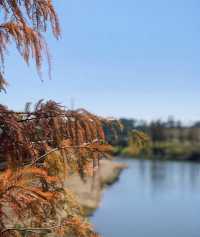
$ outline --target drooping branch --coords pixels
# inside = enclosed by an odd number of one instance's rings
[[[5,55],[8,50],[10,43],[14,42],[19,52],[27,64],[29,63],[31,59],[34,59],[39,75],[41,74],[42,59],[46,56],[49,66],[49,73],[51,70],[51,63],[49,54],[46,42],[43,35],[48,29],[48,24],[50,23],[52,29],[53,35],[58,39],[60,35],[60,28],[58,18],[54,8],[51,0],[11,0],[4,0],[0,2],[0,7],[1,13],[5,16],[1,17],[6,20],[0,24],[0,90],[5,90],[7,84],[4,77],[4,67]]]
[[[85,110],[81,109],[73,111],[68,109],[53,101],[47,101],[46,103],[41,100],[35,106],[33,111],[28,103],[24,112],[17,112],[11,111],[0,104],[0,163],[4,162],[6,165],[0,179],[0,230],[5,237],[20,236],[27,232],[31,232],[38,237],[41,235],[36,231],[50,230],[55,231],[58,236],[68,232],[74,236],[89,237],[96,237],[99,235],[93,232],[89,224],[82,219],[80,215],[80,209],[74,199],[73,195],[67,190],[63,186],[65,178],[74,172],[78,172],[83,179],[87,175],[94,175],[100,159],[105,156],[110,151],[111,147],[106,143],[103,126],[105,124],[109,125],[110,121],[92,114]],[[64,220],[57,216],[58,205],[62,211],[67,201],[66,219]],[[6,216],[6,209],[16,217],[14,224],[12,217]],[[27,224],[28,228],[23,224],[25,219],[31,220],[31,224]],[[48,224],[47,217],[52,221],[52,227],[48,228]],[[9,221],[10,225],[5,225]],[[19,223],[22,225],[15,227]]]
[[[25,164],[36,164],[37,162],[42,160],[53,152],[60,151],[63,162],[66,162],[65,165],[70,165],[67,157],[72,156],[75,163],[79,164],[81,171],[86,164],[90,162],[96,162],[111,150],[110,146],[105,143],[105,138],[103,126],[104,123],[109,124],[110,121],[96,116],[84,110],[77,110],[75,111],[67,110],[62,106],[52,101],[48,101],[47,103],[41,102],[36,105],[34,111],[21,112],[15,113],[2,106],[0,108],[0,127],[1,131],[0,138],[0,161],[7,163],[8,166],[19,167]],[[2,157],[1,154],[5,154]]]
[[[50,22],[52,30],[55,36],[55,37],[59,37],[60,33],[60,29],[59,22],[57,15],[51,0],[18,0],[2,0],[4,1],[0,1],[0,7],[4,16],[5,19],[11,19],[11,18],[16,22],[20,22],[23,24],[29,24],[30,27],[39,32],[46,32],[48,23]]]
[[[102,145],[96,144],[85,144],[83,145],[72,146],[68,146],[58,147],[53,149],[47,152],[33,161],[31,164],[26,165],[26,167],[30,167],[34,165],[38,162],[39,162],[52,153],[63,150],[67,151],[77,149],[80,151],[83,150],[87,150],[89,151],[98,153],[104,156],[105,157],[109,154],[106,154],[112,151],[112,146],[111,146],[107,144]]]

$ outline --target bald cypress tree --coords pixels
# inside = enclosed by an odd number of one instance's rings
[[[0,89],[4,91],[7,84],[4,73],[5,65],[5,56],[6,52],[9,48],[10,44],[14,42],[16,45],[16,47],[22,57],[27,64],[30,62],[31,58],[35,61],[35,64],[39,73],[41,72],[42,62],[43,57],[47,57],[50,69],[50,59],[45,39],[44,34],[48,29],[48,24],[51,27],[54,37],[59,38],[60,34],[60,28],[58,18],[56,12],[54,8],[51,0],[2,0],[0,3],[1,16],[0,31]]]

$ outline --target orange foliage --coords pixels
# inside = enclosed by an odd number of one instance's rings
[[[30,112],[30,104],[26,104],[26,111],[18,113],[9,110],[3,106],[0,106],[0,162],[4,171],[0,177],[0,230],[4,236],[20,236],[23,231],[34,234],[30,236],[40,236],[46,231],[56,232],[61,235],[67,233],[73,234],[73,236],[86,237],[93,237],[98,235],[92,231],[91,227],[81,216],[80,208],[74,198],[70,191],[64,188],[64,179],[73,172],[78,172],[81,176],[90,175],[98,168],[99,160],[107,155],[112,149],[110,145],[106,144],[103,126],[105,124],[109,125],[110,121],[94,115],[84,110],[71,111],[52,101],[45,102],[39,101],[36,105],[34,111]],[[59,216],[59,210],[66,210],[65,218]],[[14,219],[7,214],[8,210],[15,215]],[[30,225],[22,224],[27,219],[31,220]],[[20,227],[14,227],[20,222]],[[12,224],[12,226],[6,224],[8,223]],[[51,227],[48,223],[52,223]]]
[[[77,172],[83,177],[98,167],[98,161],[110,151],[110,146],[105,143],[105,137],[103,127],[104,124],[109,124],[109,121],[94,115],[82,109],[74,111],[68,110],[53,101],[49,101],[45,103],[41,100],[36,105],[34,111],[29,111],[30,104],[27,104],[25,112],[18,113],[9,110],[0,104],[0,162],[2,173],[0,177],[0,236],[5,237],[20,237],[25,236],[34,237],[38,237],[50,232],[56,233],[61,236],[65,234],[71,234],[78,237],[98,237],[91,227],[81,216],[80,208],[76,202],[74,197],[69,190],[64,189],[63,183],[66,173]],[[48,25],[50,25],[54,36],[59,39],[60,33],[59,22],[51,0],[1,0],[0,6],[3,21],[0,25],[0,90],[5,90],[7,83],[4,77],[5,54],[11,42],[15,42],[17,49],[26,63],[29,64],[31,59],[34,59],[39,75],[41,71],[43,56],[47,56],[50,71],[50,59],[46,42],[43,35],[48,29]],[[65,218],[60,214],[65,209]],[[60,176],[60,172],[65,174]]]
[[[0,88],[5,90],[6,82],[4,78],[4,62],[5,54],[9,44],[14,41],[19,52],[22,56],[27,64],[28,62],[29,64],[30,58],[34,59],[39,73],[40,73],[43,55],[43,51],[47,57],[49,64],[50,69],[50,58],[48,52],[46,43],[43,36],[43,32],[47,32],[47,26],[49,22],[51,26],[53,34],[57,39],[60,35],[60,30],[58,18],[57,16],[51,0],[19,0],[4,0],[0,2],[0,8],[3,15],[4,22],[0,26]]]

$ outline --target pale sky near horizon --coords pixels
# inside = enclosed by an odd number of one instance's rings
[[[0,93],[0,103],[7,105],[12,109],[22,110],[27,101],[35,102],[42,98],[55,100],[69,107],[72,97],[76,107],[84,107],[92,112],[105,116],[142,118],[147,120],[161,118],[165,119],[170,115],[187,122],[193,120],[200,120],[200,2],[196,0],[114,0],[66,0],[64,1],[54,1],[60,20],[62,31],[62,38],[58,41],[48,34],[47,39],[52,57],[53,65],[52,71],[53,79],[49,81],[45,70],[46,64],[44,66],[43,84],[39,79],[33,66],[27,67],[12,47],[6,61],[6,76],[10,85],[7,89],[7,94]]]

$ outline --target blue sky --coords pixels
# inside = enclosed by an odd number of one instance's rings
[[[35,102],[42,98],[55,100],[69,106],[73,98],[76,107],[83,107],[99,115],[121,117],[133,117],[147,119],[166,118],[171,115],[184,121],[200,120],[200,2],[196,0],[108,0],[67,0],[63,1],[54,1],[59,16],[62,29],[62,38],[58,42],[48,34],[47,39],[52,57],[53,66],[52,70],[53,78],[50,82],[46,70],[46,64],[44,63],[43,83],[39,79],[33,65],[27,68],[12,46],[6,61],[6,70],[9,86],[6,94],[0,93],[0,102],[14,109],[22,109],[27,101]]]

